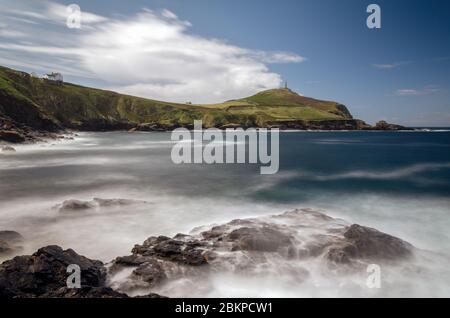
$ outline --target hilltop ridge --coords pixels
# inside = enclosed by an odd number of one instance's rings
[[[340,103],[329,101],[324,101],[302,96],[289,89],[273,89],[260,92],[252,96],[217,104],[184,104],[160,101],[116,93],[111,91],[85,87],[70,83],[60,83],[34,77],[27,73],[0,66],[0,139],[13,142],[20,142],[41,134],[45,137],[49,133],[66,129],[99,131],[114,130],[137,130],[164,131],[180,127],[193,128],[193,120],[202,120],[205,128],[215,127],[219,128],[236,127],[277,127],[281,129],[369,129],[373,128],[360,120],[354,119],[348,109]]]

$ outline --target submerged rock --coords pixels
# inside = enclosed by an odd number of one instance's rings
[[[23,242],[23,238],[21,234],[17,232],[13,231],[0,231],[0,255],[3,254],[10,254],[18,251],[23,248],[19,244]]]
[[[10,146],[2,146],[1,148],[2,152],[16,152],[15,148],[14,148]]]
[[[86,211],[104,207],[111,207],[126,206],[138,204],[145,204],[148,202],[139,200],[117,199],[107,199],[95,198],[91,201],[71,200],[67,200],[60,204],[53,207],[60,212],[69,212]]]
[[[0,240],[0,255],[3,254],[12,253],[13,251],[13,250],[7,242]]]
[[[76,200],[65,200],[58,208],[60,212],[69,212],[92,209],[96,207],[92,202]]]
[[[120,206],[124,206],[138,204],[144,204],[148,203],[148,202],[140,200],[120,199],[108,199],[94,198],[92,202],[94,202],[94,204],[96,204],[101,207]]]
[[[13,231],[0,231],[0,240],[3,240],[9,242],[13,242],[15,243],[23,241],[23,237],[20,233]]]

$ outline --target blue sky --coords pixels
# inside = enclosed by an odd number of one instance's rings
[[[214,102],[246,96],[262,89],[279,86],[284,79],[288,80],[290,88],[304,95],[322,99],[336,100],[347,105],[355,116],[372,123],[381,119],[413,126],[450,126],[450,1],[440,0],[423,1],[399,0],[392,1],[336,0],[181,0],[113,1],[0,1],[0,64],[28,71],[43,72],[53,70],[62,71],[67,81],[158,99],[175,101]],[[66,5],[77,3],[82,11],[82,29],[70,29],[65,25],[67,16]],[[368,29],[366,8],[371,2],[381,6],[382,29]]]

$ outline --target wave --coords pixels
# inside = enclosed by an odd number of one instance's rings
[[[413,176],[422,173],[432,171],[437,171],[442,169],[446,169],[450,168],[450,162],[446,163],[428,163],[412,165],[408,167],[387,171],[355,171],[337,174],[328,175],[324,176],[313,176],[315,180],[325,181],[347,179],[371,179],[380,180],[399,179]]]

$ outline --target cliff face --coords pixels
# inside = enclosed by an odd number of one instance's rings
[[[264,91],[249,97],[220,104],[204,105],[180,104],[147,99],[120,94],[114,92],[84,87],[68,83],[58,83],[33,77],[26,73],[6,68],[0,66],[0,139],[8,141],[26,139],[32,139],[34,133],[43,134],[68,128],[78,130],[103,130],[126,129],[149,130],[166,130],[178,127],[191,127],[194,120],[202,120],[205,127],[271,127],[309,129],[364,129],[369,127],[363,122],[355,120],[344,105],[335,102],[323,101],[301,96],[288,89],[277,89]],[[21,134],[23,138],[12,138],[6,139],[1,136],[11,135],[11,131]],[[385,124],[383,128],[390,129]]]

